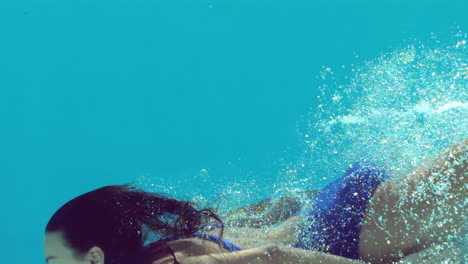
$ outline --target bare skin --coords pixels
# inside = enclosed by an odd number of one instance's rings
[[[467,197],[467,139],[440,153],[437,159],[417,168],[406,177],[396,180],[390,180],[380,185],[371,198],[367,207],[360,233],[359,256],[364,261],[372,263],[391,263],[399,260],[406,256],[423,250],[435,243],[443,243],[445,237],[458,231],[462,224],[463,215],[466,215],[466,208],[461,201]],[[301,220],[298,216],[289,219],[282,224],[269,230],[256,229],[247,229],[227,230],[225,238],[248,249],[238,252],[228,253],[218,246],[211,248],[211,253],[202,255],[187,253],[187,247],[179,247],[178,241],[171,242],[170,246],[180,258],[179,263],[185,264],[194,263],[273,263],[364,263],[359,260],[352,260],[328,254],[288,247],[294,243]],[[446,189],[442,195],[427,186],[436,186],[443,183]],[[172,257],[167,257],[154,262],[153,264],[173,263]],[[187,239],[195,244],[200,243],[197,239]],[[254,248],[262,244],[267,246]],[[440,207],[442,201],[444,208]]]

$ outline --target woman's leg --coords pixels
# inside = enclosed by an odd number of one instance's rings
[[[433,162],[418,168],[405,178],[389,180],[378,187],[371,199],[366,211],[363,223],[361,227],[359,248],[361,258],[367,261],[385,263],[397,260],[403,256],[419,251],[433,244],[440,244],[449,241],[463,231],[463,219],[467,212],[466,200],[468,192],[466,187],[467,177],[468,139],[439,154],[438,158]]]

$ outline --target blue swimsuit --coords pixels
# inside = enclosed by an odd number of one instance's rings
[[[359,259],[359,242],[360,226],[368,202],[376,188],[388,178],[387,174],[382,170],[377,169],[372,163],[357,163],[348,168],[342,177],[330,183],[315,196],[310,203],[302,208],[296,215],[300,214],[303,220],[304,224],[301,230],[295,247],[305,249],[325,252],[353,259]],[[205,239],[220,244],[230,252],[242,250],[243,249],[231,243],[216,236],[196,233],[195,237]],[[162,244],[177,239],[173,237],[166,237],[148,245]]]
[[[388,178],[387,174],[382,170],[377,169],[372,163],[357,163],[348,168],[342,177],[329,184],[323,189],[319,193],[309,204],[303,207],[300,213],[304,222],[302,229],[295,247],[300,248],[325,252],[353,259],[359,259],[359,250],[360,226],[368,202],[376,188]]]

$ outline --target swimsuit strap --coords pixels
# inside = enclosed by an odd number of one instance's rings
[[[201,234],[197,233],[196,232],[195,237],[211,241],[212,242],[222,245],[224,248],[231,252],[239,251],[243,249],[242,248],[232,243],[217,236],[208,234]]]
[[[197,232],[192,236],[179,236],[169,235],[165,236],[161,239],[154,241],[144,247],[151,247],[161,245],[175,240],[187,238],[193,238],[193,237],[202,239],[207,240],[213,242],[222,246],[227,250],[231,252],[238,251],[242,250],[242,248],[232,243],[217,236],[208,234],[205,234]]]

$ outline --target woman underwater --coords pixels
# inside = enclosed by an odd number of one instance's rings
[[[223,231],[221,227],[220,237],[201,232],[210,220],[222,221],[211,210],[196,210],[191,203],[167,198],[124,185],[106,186],[79,196],[66,203],[52,216],[46,227],[44,245],[46,261],[51,264],[95,264],[240,263],[244,264],[253,263],[364,263],[391,263],[436,244],[443,243],[446,238],[462,226],[466,208],[464,201],[466,197],[468,143],[467,139],[438,154],[438,158],[415,169],[406,177],[386,180],[386,174],[371,164],[359,163],[352,165],[341,178],[329,184],[306,206],[297,214],[258,238],[254,248],[243,249],[221,238]],[[442,197],[426,186],[445,180],[449,187],[444,195],[446,203],[442,209],[438,203]],[[162,238],[145,245],[149,231]],[[399,191],[397,181],[410,187],[404,192]],[[433,219],[435,211],[442,212],[437,219]]]

